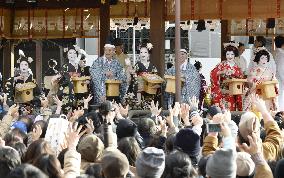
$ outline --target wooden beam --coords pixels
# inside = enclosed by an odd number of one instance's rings
[[[43,78],[42,74],[43,70],[42,72],[42,42],[41,40],[37,40],[36,42],[35,40],[36,48],[36,60],[35,58],[36,64],[36,81],[39,87],[41,88],[42,86],[42,76]]]
[[[66,1],[48,0],[49,1],[43,0],[39,1],[36,3],[29,3],[25,0],[19,1],[20,0],[15,0],[15,3],[6,3],[5,4],[5,0],[3,0],[4,2],[0,2],[0,7],[2,7],[14,9],[27,9],[28,7],[39,8],[81,8],[99,8],[100,6],[100,0],[89,0],[71,1]]]
[[[100,51],[99,55],[103,55],[104,53],[104,46],[109,36],[110,32],[110,0],[105,0],[105,4],[101,4],[100,9]]]
[[[150,32],[150,40],[154,47],[152,50],[151,58],[150,59],[153,64],[157,67],[159,75],[163,77],[165,70],[165,18],[164,14],[165,6],[165,1],[163,0],[151,0],[150,3],[150,27],[151,25]]]

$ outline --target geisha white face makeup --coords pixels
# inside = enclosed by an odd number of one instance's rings
[[[70,49],[67,53],[67,57],[70,63],[75,63],[77,59],[77,54],[75,50],[74,49]]]
[[[233,62],[234,61],[235,55],[233,51],[227,51],[226,54],[226,58],[228,62]]]
[[[105,47],[104,50],[104,54],[106,58],[110,60],[110,58],[111,60],[114,54],[114,49],[110,47]]]
[[[268,63],[267,62],[268,59],[266,55],[262,55],[260,58],[259,63],[260,65],[264,66]]]
[[[27,61],[21,61],[20,66],[20,70],[23,74],[24,73],[28,72],[29,66],[29,65]]]
[[[149,58],[149,54],[148,50],[144,47],[143,46],[140,50],[140,60],[143,61],[147,61]]]

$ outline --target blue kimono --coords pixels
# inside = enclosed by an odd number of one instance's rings
[[[127,87],[126,73],[124,71],[122,66],[118,60],[114,59],[110,60],[111,61],[108,60],[103,56],[95,60],[93,64],[90,68],[90,72],[92,83],[92,87],[94,95],[94,102],[96,103],[100,103],[101,101],[101,97],[106,96],[106,91],[105,82],[107,79],[112,79],[119,80],[122,82],[120,86],[120,99],[122,99],[126,93]],[[107,72],[110,71],[113,73],[113,77],[109,78],[106,76],[106,72]]]
[[[181,76],[184,77],[185,81],[181,91],[181,102],[184,103],[189,103],[189,98],[191,98],[195,95],[198,99],[199,98],[201,85],[201,80],[199,72],[196,69],[193,65],[188,62],[186,66],[182,66],[181,71]],[[167,106],[165,107],[167,107],[173,104],[174,99],[174,95],[169,93],[166,93],[165,91],[165,99]],[[165,74],[168,75],[175,76],[175,68],[174,66],[167,70]]]

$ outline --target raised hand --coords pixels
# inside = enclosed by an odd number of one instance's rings
[[[94,131],[95,130],[92,119],[90,119],[86,118],[87,122],[85,125],[87,127],[86,130],[87,135],[88,134],[92,134]]]
[[[63,104],[63,102],[59,99],[57,95],[53,97],[54,102],[56,103],[57,107],[61,107]]]
[[[189,98],[190,109],[191,108],[198,108],[199,101],[196,97],[196,96],[191,97],[193,98]]]
[[[198,115],[194,115],[196,116],[192,117],[192,122],[191,120],[192,124],[192,125],[197,126],[198,125],[202,126],[203,124],[203,118]]]
[[[152,99],[151,103],[150,108],[152,115],[153,116],[159,116],[162,110],[162,108],[159,109],[159,104],[157,100],[156,105]]]
[[[124,107],[120,104],[119,105],[119,110],[121,115],[123,116],[127,116],[129,111],[129,105],[128,105]]]
[[[18,113],[19,107],[19,106],[15,104],[11,106],[8,110],[7,114],[13,116],[13,117]]]
[[[262,142],[260,138],[255,134],[257,133],[252,133],[252,136],[248,135],[249,143],[250,145],[249,146],[245,143],[244,142],[241,146],[243,150],[252,155],[258,153],[262,153]]]
[[[166,117],[166,121],[168,124],[170,128],[175,127],[175,125],[173,119],[173,110],[170,106],[169,111],[169,116]]]
[[[187,119],[189,119],[190,106],[188,104],[184,103],[182,105],[181,103],[180,114],[180,115],[183,121]]]
[[[70,122],[68,129],[68,132],[66,134],[66,138],[67,144],[69,149],[76,150],[76,148],[78,144],[80,137],[87,131],[85,130],[81,132],[83,126],[81,125],[78,127],[77,128],[78,124],[77,121],[73,126]]]
[[[267,113],[268,113],[268,110],[267,110],[265,102],[257,95],[253,95],[251,96],[252,102],[252,103],[257,111],[261,112],[262,114]]]
[[[180,115],[181,110],[181,106],[180,106],[179,102],[175,102],[175,104],[173,110],[173,115],[174,117],[178,117],[179,113]]]
[[[85,97],[83,103],[84,101],[84,108],[87,109],[89,105],[89,103],[92,99],[93,97],[90,93],[86,99]]]

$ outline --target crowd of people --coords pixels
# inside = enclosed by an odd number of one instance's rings
[[[41,98],[40,114],[31,113],[27,110],[20,115],[18,105],[7,106],[7,95],[1,98],[4,110],[0,124],[0,157],[0,173],[1,177],[14,178],[43,178],[47,177],[58,178],[68,177],[111,178],[124,178],[128,177],[147,178],[198,178],[202,177],[215,178],[255,177],[278,178],[283,177],[283,131],[279,128],[284,128],[282,120],[283,114],[272,115],[267,109],[264,101],[256,95],[253,96],[253,104],[262,117],[258,117],[252,112],[248,111],[239,116],[232,116],[229,110],[223,111],[217,106],[211,106],[206,113],[200,114],[198,107],[198,98],[189,98],[189,104],[176,102],[173,108],[169,109],[168,113],[159,108],[159,104],[152,101],[148,115],[140,116],[135,122],[130,117],[129,106],[123,106],[114,102],[106,101],[97,107],[89,106],[92,96],[83,99],[84,107],[73,111],[67,117],[70,126],[65,134],[64,141],[59,145],[58,152],[51,147],[50,143],[46,141],[45,136],[48,128],[49,118],[57,118],[61,113],[63,102],[55,97],[56,108],[52,108],[47,98]],[[221,126],[216,130],[208,128],[210,124]],[[50,113],[46,112],[51,109]]]
[[[282,178],[284,165],[284,149],[283,145],[284,133],[284,113],[281,107],[283,91],[281,68],[284,44],[284,38],[280,36],[275,39],[277,49],[274,61],[272,54],[265,47],[265,39],[261,37],[256,37],[253,59],[248,66],[240,55],[243,45],[232,42],[224,44],[224,55],[227,59],[220,62],[211,72],[211,102],[205,103],[205,99],[208,91],[204,77],[200,71],[202,64],[197,60],[193,66],[188,59],[189,52],[182,48],[180,52],[181,73],[184,80],[181,91],[182,97],[180,102],[175,102],[174,93],[165,92],[165,82],[155,86],[158,93],[150,94],[143,90],[143,78],[145,73],[158,74],[156,66],[151,63],[150,56],[153,45],[147,41],[140,46],[140,59],[134,66],[123,52],[123,45],[119,39],[114,40],[114,45],[110,44],[105,45],[104,55],[95,60],[92,66],[86,67],[86,52],[75,45],[65,49],[67,62],[57,71],[57,61],[53,60],[48,61],[49,68],[44,74],[48,77],[45,89],[40,90],[29,67],[32,60],[21,51],[15,76],[7,79],[0,96],[0,177],[7,178],[158,178],[239,178],[244,177],[253,178]],[[264,81],[278,80],[279,86],[275,86],[275,92],[279,95],[279,99],[275,98],[264,99],[256,89],[257,85]],[[226,80],[236,78],[249,80],[243,94],[234,95],[230,94]],[[51,124],[54,119],[62,120],[63,113],[68,124],[68,130],[57,130],[59,135],[53,134],[57,148],[49,141]],[[119,96],[107,96],[108,90],[105,84],[107,80],[119,80]],[[28,93],[33,92],[33,98],[24,101],[19,95],[23,85],[28,83],[31,87]],[[74,79],[80,80],[85,76],[83,86],[87,84],[87,92],[79,92]],[[174,76],[176,71],[174,65],[166,69],[166,75]],[[61,141],[58,137],[61,133],[65,136]],[[158,102],[164,100],[164,105]],[[136,107],[141,110],[135,112]]]

